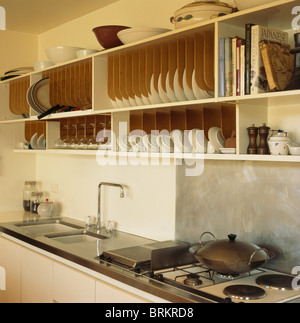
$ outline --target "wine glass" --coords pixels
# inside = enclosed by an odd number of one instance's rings
[[[98,128],[99,130],[96,137],[96,141],[98,146],[98,149],[101,149],[101,146],[105,145],[107,141],[107,138],[105,133],[106,127],[106,126],[105,122],[99,122],[98,125],[99,125]]]
[[[88,140],[86,136],[86,125],[84,124],[80,124],[80,127],[84,128],[83,129],[83,139],[82,137],[79,141],[79,144],[78,149],[85,150],[87,149],[88,145]]]
[[[62,127],[65,128],[66,128],[67,137],[64,139],[61,147],[63,149],[69,149],[70,147],[69,130],[68,132],[69,128],[67,124]]]
[[[89,124],[93,127],[93,136],[88,142],[88,144],[87,149],[90,150],[97,150],[98,148],[98,144],[96,140],[96,125],[93,123]]]
[[[70,144],[70,148],[73,149],[78,149],[79,145],[78,132],[78,128],[77,124],[75,124],[71,126],[75,128],[75,138],[71,140]]]

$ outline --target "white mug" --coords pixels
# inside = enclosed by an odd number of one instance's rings
[[[118,140],[119,150],[122,152],[126,152],[130,150],[131,146],[128,142],[127,136],[126,135],[120,138],[119,136]]]
[[[216,152],[216,151],[213,146],[211,142],[209,141],[208,140],[207,149],[207,153],[210,154],[215,154]]]
[[[148,134],[143,137],[143,143],[145,147],[146,151],[148,151],[154,153],[159,153],[160,148],[157,142],[156,137],[156,136],[152,134]]]
[[[173,153],[174,151],[174,143],[173,139],[170,135],[166,134],[160,134],[156,137],[157,141],[157,145],[158,144],[160,148],[160,152],[163,153]]]
[[[135,134],[137,135],[132,135],[128,136],[128,141],[132,148],[132,151],[137,152],[144,152],[146,149],[143,142],[143,136],[141,135]]]
[[[178,130],[173,130],[171,133],[171,137],[173,138],[174,142],[174,152],[177,153],[191,153],[193,148],[190,142],[186,133],[186,131],[179,130],[177,129]]]
[[[207,148],[208,142],[206,138],[205,137],[204,130],[197,129],[193,129],[189,131],[189,135],[188,136],[191,144],[193,148],[193,152],[196,153],[205,153],[207,152]]]

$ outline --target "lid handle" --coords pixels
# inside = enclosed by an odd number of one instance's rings
[[[231,242],[235,242],[235,240],[237,236],[236,234],[229,234],[228,237],[230,241]]]

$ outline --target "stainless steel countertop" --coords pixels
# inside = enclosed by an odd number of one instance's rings
[[[97,259],[97,257],[104,251],[143,245],[156,242],[146,238],[118,231],[111,233],[107,233],[103,229],[101,235],[107,236],[109,239],[100,240],[97,251],[97,243],[94,241],[78,243],[66,244],[59,242],[40,234],[34,234],[26,231],[26,227],[16,226],[21,223],[35,223],[25,220],[5,223],[0,223],[0,231],[15,238],[58,256],[119,281],[171,302],[178,303],[184,303],[188,302],[195,303],[209,302],[208,300],[181,290],[158,281],[141,275],[120,267]],[[84,223],[74,219],[62,217],[56,217],[54,218],[42,218],[36,221],[40,222],[52,220],[59,220],[78,227],[85,227]],[[96,229],[90,228],[87,230],[96,233]]]

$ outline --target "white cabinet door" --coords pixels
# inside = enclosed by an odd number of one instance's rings
[[[18,245],[4,238],[0,237],[0,266],[5,269],[1,271],[5,276],[5,290],[0,290],[0,303],[20,303],[21,299],[20,291],[21,283],[21,247]]]
[[[22,275],[21,292],[21,299],[22,303],[53,303],[52,292],[53,266],[53,262],[49,259],[28,249],[22,248],[22,264],[21,271]]]
[[[53,271],[53,301],[59,303],[95,303],[95,280],[88,276],[78,271],[65,266],[58,263],[54,262]]]
[[[96,303],[145,303],[148,301],[146,300],[138,297],[130,293],[126,292],[125,291],[112,286],[106,283],[97,281],[96,284]]]

